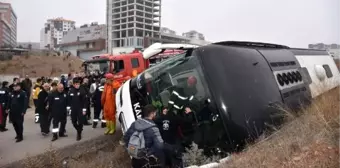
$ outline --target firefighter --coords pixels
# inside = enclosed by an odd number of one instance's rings
[[[49,133],[49,113],[47,105],[48,103],[48,98],[50,87],[48,83],[46,83],[43,85],[43,89],[38,95],[37,110],[39,114],[41,132],[43,136],[47,136]]]
[[[101,101],[101,102],[103,106],[104,118],[105,118],[107,130],[105,131],[105,135],[110,134],[114,134],[116,125],[116,119],[115,117],[116,113],[115,96],[116,92],[119,88],[120,87],[120,83],[116,81],[113,80],[113,74],[109,73],[105,75],[106,79],[106,83],[104,86],[104,90],[102,94]]]
[[[80,90],[80,82],[79,78],[74,78],[73,81],[73,88],[69,91],[68,100],[68,105],[67,109],[71,111],[71,117],[72,123],[74,127],[77,131],[77,141],[81,140],[83,127],[83,124],[87,118],[85,117],[87,109],[85,108],[87,107],[86,94],[81,88]]]
[[[0,88],[0,132],[4,132],[8,130],[6,127],[7,118],[7,114],[8,115],[6,111],[8,104],[10,93],[10,91],[8,87],[9,82],[5,81],[3,82],[2,83],[2,88]]]
[[[39,113],[37,109],[38,105],[38,96],[40,92],[43,88],[42,87],[42,80],[39,78],[38,78],[33,88],[33,98],[32,96],[35,108],[35,123],[39,123]]]
[[[184,138],[184,144],[186,145],[190,145],[193,140],[194,132],[198,122],[196,115],[196,111],[198,108],[194,106],[198,103],[195,103],[196,100],[195,95],[197,93],[197,89],[196,87],[197,81],[196,77],[192,76],[191,76],[187,78],[187,83],[186,87],[178,87],[174,88],[170,96],[170,98],[168,102],[169,106],[169,111],[170,111],[179,116],[181,116],[181,128]]]
[[[53,121],[53,127],[52,131],[53,133],[53,137],[51,141],[54,141],[58,139],[58,134],[60,138],[61,137],[67,137],[67,135],[65,133],[65,129],[67,117],[67,95],[64,91],[64,87],[63,84],[59,83],[57,87],[57,91],[52,92],[49,97],[49,108],[51,109],[51,113]],[[59,124],[60,122],[60,126],[59,128]]]
[[[96,128],[99,121],[99,117],[102,110],[101,99],[102,94],[104,90],[105,80],[106,79],[102,79],[98,85],[97,85],[94,93],[93,94],[93,98],[92,96],[94,107],[94,115],[93,124],[93,128]],[[102,117],[101,124],[102,122],[102,127],[104,127],[105,120]],[[97,81],[96,83],[98,83]]]
[[[13,88],[14,89],[10,96],[9,103],[7,111],[11,120],[16,133],[16,138],[15,136],[16,142],[21,142],[23,139],[23,128],[24,116],[26,112],[27,106],[27,96],[25,92],[21,90],[21,85],[20,83],[16,83]]]

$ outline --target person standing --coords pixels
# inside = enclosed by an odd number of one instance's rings
[[[105,133],[104,132],[105,135],[110,134],[114,134],[116,126],[116,112],[115,97],[116,93],[120,86],[120,84],[116,81],[113,80],[113,74],[109,73],[107,74],[106,75],[106,85],[105,83],[103,94],[102,92],[101,102],[103,106],[104,117],[106,121],[106,125],[107,129]]]
[[[22,86],[23,88],[21,89],[27,93],[27,95],[28,100],[30,100],[32,86],[32,82],[28,76],[27,74],[25,78],[22,82]],[[28,102],[28,108],[31,108],[29,104],[29,101]]]
[[[16,77],[14,79],[13,77],[13,82],[9,87],[11,93],[14,89],[13,89],[15,84],[19,83],[20,81],[20,79]]]
[[[51,85],[51,87],[50,91],[53,92],[57,90],[57,83],[56,82],[52,82]]]
[[[101,99],[102,94],[104,90],[105,80],[106,79],[102,79],[99,84],[98,81],[96,82],[99,85],[95,86],[95,88],[96,88],[93,94],[92,101],[93,99],[94,109],[94,113],[93,126],[91,127],[96,128],[99,121],[100,114],[102,110]],[[102,127],[104,126],[103,123],[105,123],[105,119],[104,121],[102,117]]]
[[[180,129],[180,124],[181,122],[179,117],[172,113],[168,111],[167,107],[163,107],[162,113],[156,118],[155,122],[160,131],[160,133],[165,144],[166,144],[164,148],[165,160],[165,164],[170,167],[181,167],[182,160],[180,159],[182,158],[181,153],[181,147],[180,142],[181,138]]]
[[[80,82],[81,82],[78,78],[74,78],[73,81],[73,88],[69,91],[68,100],[68,105],[67,109],[71,111],[71,117],[72,123],[74,127],[77,131],[77,136],[76,140],[78,141],[81,140],[82,136],[83,125],[86,119],[86,117],[85,117],[87,109],[85,108],[87,107],[86,94],[84,91],[85,90],[80,89]]]
[[[91,100],[90,101],[91,96],[89,90],[90,89],[89,84],[88,78],[83,78],[82,81],[82,85],[81,83],[80,89],[83,90],[83,91],[86,95],[86,101],[85,99],[86,103],[86,119],[84,125],[90,125],[92,124],[88,121],[91,119],[91,102],[90,104]]]
[[[40,124],[41,132],[43,136],[47,136],[49,133],[49,118],[48,101],[48,97],[50,88],[49,84],[45,83],[43,86],[43,89],[38,95],[37,110],[39,114],[40,120]]]
[[[51,109],[53,122],[53,127],[52,131],[53,133],[53,137],[51,141],[54,141],[58,139],[58,134],[60,138],[61,137],[67,137],[65,129],[67,120],[67,95],[64,91],[64,87],[63,84],[59,83],[57,87],[57,91],[52,92],[49,97],[49,108]],[[60,122],[60,127],[59,125]]]
[[[0,89],[0,132],[4,132],[8,130],[6,127],[7,118],[7,114],[8,115],[6,111],[8,104],[10,94],[8,86],[8,82],[7,81],[3,81],[5,82],[2,82],[2,87]]]
[[[159,130],[153,120],[155,119],[157,109],[153,105],[149,104],[143,108],[143,118],[139,118],[134,122],[130,126],[123,137],[124,145],[132,159],[131,162],[132,167],[135,168],[149,167],[150,166],[159,168],[164,167],[165,163],[164,158],[164,142],[162,138]]]
[[[20,83],[16,83],[13,87],[14,90],[13,91],[10,97],[9,102],[8,110],[9,116],[11,120],[16,133],[16,138],[15,136],[16,142],[21,142],[23,139],[23,129],[24,116],[26,112],[27,106],[27,96],[25,92],[21,90],[21,85]]]
[[[36,82],[34,87],[33,88],[33,100],[35,108],[35,123],[39,123],[39,113],[37,109],[38,105],[38,96],[41,90],[43,90],[42,85],[42,81],[39,77]]]

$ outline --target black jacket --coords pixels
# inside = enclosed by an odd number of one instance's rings
[[[86,98],[90,98],[90,88],[88,84],[81,84],[80,88],[84,93],[85,91],[86,97]]]
[[[22,83],[22,89],[27,92],[31,92],[32,86],[32,81],[28,78],[26,78]]]
[[[86,111],[87,104],[88,102],[86,93],[83,89],[79,88],[80,89],[72,88],[70,89],[68,96],[68,106],[71,108],[72,114],[78,113],[76,114],[81,114],[84,109]]]
[[[156,124],[160,131],[160,133],[164,141],[165,142],[169,144],[176,144],[176,143],[179,139],[180,120],[179,119],[177,116],[171,113],[169,113],[166,115],[161,114],[155,121]]]
[[[39,113],[41,113],[46,111],[46,107],[48,102],[48,95],[49,93],[47,91],[43,90],[38,94],[38,98],[37,102],[38,100],[37,109]]]
[[[194,111],[198,109],[200,109],[194,105],[200,104],[196,102],[197,100],[195,96],[195,89],[186,87],[173,87],[172,90],[169,101],[168,100],[169,111],[174,112],[175,114],[179,113],[183,113],[186,107],[189,107]]]
[[[3,88],[0,88],[0,104],[2,104],[2,108],[4,109],[8,109],[7,108],[9,101],[10,96],[10,92],[9,88],[5,88],[7,87]]]
[[[21,91],[13,91],[11,94],[9,101],[8,109],[10,110],[9,112],[10,116],[14,117],[19,116],[26,113],[27,105],[27,96],[25,92],[20,90]]]
[[[49,108],[51,112],[53,118],[57,118],[62,117],[67,115],[67,104],[68,98],[66,93],[65,92],[61,92],[55,91],[51,93],[50,94],[48,98]]]
[[[104,85],[99,84],[99,86],[98,84],[92,98],[94,104],[95,103],[97,105],[101,105],[101,99],[102,93],[104,89]]]

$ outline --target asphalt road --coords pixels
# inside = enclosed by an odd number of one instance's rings
[[[68,118],[66,126],[68,137],[63,138],[59,138],[57,141],[51,142],[52,136],[44,137],[41,134],[40,129],[40,125],[34,123],[34,108],[32,108],[27,110],[25,117],[24,126],[24,139],[21,143],[16,143],[14,139],[16,135],[12,124],[8,124],[6,128],[10,129],[6,132],[0,132],[0,166],[16,161],[20,160],[28,156],[32,156],[40,154],[52,148],[55,149],[78,143],[76,140],[76,131],[73,127],[69,117]],[[95,129],[92,128],[92,126],[84,126],[84,129],[81,142],[87,140],[103,135],[105,128],[101,128],[99,123],[98,125],[100,126]],[[93,108],[91,112],[93,113]]]

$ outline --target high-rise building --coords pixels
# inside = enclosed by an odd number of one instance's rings
[[[55,47],[61,43],[63,36],[68,31],[75,29],[75,21],[69,20],[62,18],[58,18],[54,19],[49,19],[45,25],[43,29],[41,29],[40,36],[40,49],[55,49]]]
[[[0,2],[0,47],[16,47],[17,43],[17,17],[10,3],[4,3]]]
[[[132,47],[137,48],[144,48],[144,37],[160,38],[161,12],[161,0],[107,0],[107,27],[108,37],[107,44],[108,52],[111,53],[113,48],[123,47],[130,48]]]

